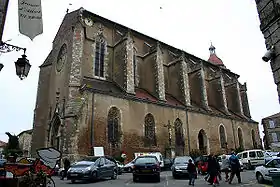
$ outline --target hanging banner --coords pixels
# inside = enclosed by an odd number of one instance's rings
[[[2,41],[2,37],[4,29],[5,22],[8,6],[8,0],[0,0],[0,41]]]
[[[38,35],[42,34],[43,32],[42,12],[41,5],[41,0],[18,0],[18,9],[19,25],[19,29],[20,33],[27,36],[32,40]]]

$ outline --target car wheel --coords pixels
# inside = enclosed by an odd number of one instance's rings
[[[173,179],[177,179],[179,177],[177,175],[173,173],[173,175],[172,173]]]
[[[95,171],[93,172],[92,173],[91,178],[93,181],[97,180],[97,172]]]
[[[118,174],[116,170],[113,171],[113,176],[110,178],[113,180],[117,179],[117,176]]]
[[[258,183],[263,184],[264,183],[264,179],[262,174],[258,172],[256,175],[256,180],[257,178]]]
[[[156,182],[160,182],[160,176],[159,174],[156,178]]]
[[[71,183],[75,183],[75,180],[71,180]]]
[[[133,182],[137,182],[137,177],[133,175]]]

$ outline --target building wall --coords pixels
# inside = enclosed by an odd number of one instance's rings
[[[273,73],[274,81],[277,86],[278,96],[280,95],[280,55],[279,57],[280,51],[280,44],[279,40],[280,34],[280,27],[279,29],[280,23],[280,14],[279,10],[280,2],[279,0],[254,0],[256,1],[257,9],[259,15],[260,23],[260,29],[264,35],[266,48],[270,50],[273,45],[275,48],[275,56],[270,62],[271,68]]]
[[[270,117],[269,117],[262,119],[262,124],[264,128],[265,139],[264,140],[265,149],[275,149],[280,150],[280,119],[279,115],[274,116]],[[277,146],[275,146],[276,144]],[[278,148],[276,147],[278,146]]]
[[[212,125],[216,127],[222,123],[230,134],[229,128],[231,124],[236,129],[239,125],[245,133],[249,133],[250,128],[257,129],[257,125],[250,117],[246,89],[238,81],[239,76],[226,69],[222,69],[208,62],[130,29],[80,9],[66,15],[53,42],[53,49],[41,67],[38,88],[34,119],[34,128],[32,142],[32,154],[38,147],[51,146],[50,139],[56,128],[56,137],[59,137],[59,148],[63,154],[75,159],[76,156],[88,154],[93,145],[105,145],[107,154],[109,149],[106,143],[106,117],[110,106],[115,105],[122,111],[122,127],[123,133],[122,146],[130,146],[131,151],[144,148],[140,142],[143,134],[143,120],[148,111],[155,116],[158,142],[158,147],[153,149],[163,149],[167,140],[164,125],[169,120],[174,122],[177,117],[183,122],[186,142],[192,142],[191,147],[196,147],[197,136],[199,129],[204,129],[208,136],[218,137],[212,129]],[[96,48],[96,42],[105,42],[104,67],[104,77],[98,77],[94,75]],[[138,97],[137,88],[145,90],[148,94],[143,100],[150,101],[141,103],[109,96],[112,92],[116,92],[120,95]],[[58,52],[65,43],[67,48],[66,61],[61,71],[57,71]],[[213,138],[209,140],[211,147],[208,151],[215,152],[219,149],[215,146],[217,139]],[[188,118],[193,131],[190,135],[190,141],[186,135],[187,120]],[[88,26],[85,22],[86,18],[94,19],[94,25]],[[244,148],[250,148],[249,140],[244,140]],[[101,88],[102,94],[89,94]],[[94,137],[91,136],[90,127],[94,126]],[[186,114],[185,110],[196,112]],[[176,102],[172,102],[171,97],[175,98]],[[254,131],[259,138],[258,130]],[[162,103],[166,107],[158,107]],[[134,66],[134,56],[137,61]],[[233,129],[231,134],[237,134]],[[229,147],[232,141],[229,137]],[[247,109],[243,114],[243,107]],[[180,105],[181,109],[175,109]],[[130,137],[136,140],[131,141]]]
[[[19,138],[19,145],[21,150],[23,151],[24,155],[25,156],[29,157],[31,153],[31,146],[32,134],[28,133],[24,133],[20,135]]]

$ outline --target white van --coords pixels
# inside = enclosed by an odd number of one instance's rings
[[[238,157],[244,165],[245,168],[248,169],[252,169],[256,167],[257,166],[264,165],[265,163],[265,158],[262,150],[260,149],[256,149],[252,150],[248,150],[241,152],[237,154]]]
[[[139,157],[137,156],[142,156],[151,155],[156,156],[159,162],[160,162],[160,166],[163,167],[164,167],[164,164],[162,154],[159,152],[145,152],[147,153],[143,152],[141,153],[134,153],[135,158]]]

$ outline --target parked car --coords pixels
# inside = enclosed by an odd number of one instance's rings
[[[115,161],[117,162],[118,171],[118,175],[121,175],[122,174],[124,165],[120,162],[119,161]]]
[[[266,181],[272,181],[272,179],[269,175],[269,172],[280,172],[280,158],[274,158],[267,163],[261,166],[256,167],[255,170],[255,175],[258,182],[259,183],[264,183]]]
[[[263,151],[265,162],[266,163],[274,158],[277,158],[279,154],[279,152],[264,151]]]
[[[237,154],[238,157],[244,165],[245,168],[249,170],[250,169],[254,169],[256,166],[260,166],[265,164],[265,161],[263,151],[259,149],[253,149],[255,150],[250,150],[244,151],[240,153]]]
[[[160,182],[160,176],[161,168],[160,163],[158,160],[156,156],[148,155],[146,156],[138,156],[133,163],[133,181],[135,182],[139,181],[142,177],[151,177],[157,181],[158,182]]]
[[[195,165],[196,165],[198,169],[198,173],[202,174],[203,175],[207,173],[208,167],[208,163],[207,159],[208,161],[208,157],[207,155],[203,155],[198,157],[195,159]]]
[[[221,168],[222,166],[222,155],[221,155],[219,156],[218,157],[218,161]],[[239,160],[240,165],[241,169],[242,172],[244,170],[244,166],[241,160]],[[229,159],[231,155],[226,155],[226,158]],[[231,170],[229,167],[229,172]]]
[[[0,159],[0,178],[4,178],[6,176],[6,172],[4,168],[4,164],[5,164],[7,160],[5,159]]]
[[[91,157],[90,161],[82,161],[78,162],[70,167],[67,173],[67,179],[72,181],[70,182],[75,183],[76,180],[94,180],[111,177],[111,179],[116,179],[118,174],[118,170],[116,162],[112,161],[112,160],[105,156],[101,156],[99,157]]]
[[[171,170],[172,163],[172,159],[167,159],[167,158],[163,160],[164,165],[163,170],[167,171]]]
[[[131,173],[133,169],[133,164],[134,166],[133,162],[135,161],[135,159],[130,162],[124,165],[123,170],[123,172],[130,173]]]
[[[187,169],[190,158],[193,162],[194,163],[193,159],[189,156],[178,156],[180,157],[175,157],[173,163],[172,168],[171,166],[172,174],[173,178],[176,179],[183,176],[189,177],[189,174]]]

